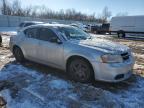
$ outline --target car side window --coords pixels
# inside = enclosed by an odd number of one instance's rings
[[[28,28],[30,29],[26,29],[24,32],[24,34],[27,35],[25,36],[29,38],[33,38],[37,39],[38,37],[38,28]]]
[[[54,38],[59,38],[57,36],[51,29],[47,28],[41,28],[40,31],[39,39],[42,40],[46,41],[50,41],[52,39],[50,38],[56,37]]]

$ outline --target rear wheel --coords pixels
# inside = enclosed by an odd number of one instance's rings
[[[13,54],[16,59],[16,61],[21,62],[19,63],[23,63],[25,60],[22,50],[18,47],[15,47],[13,50]]]
[[[120,31],[117,33],[119,38],[125,38],[125,33],[126,32]]]
[[[70,78],[76,81],[81,82],[90,82],[93,78],[93,72],[92,68],[89,63],[85,60],[81,58],[77,58],[72,60],[71,59],[70,63],[69,63],[67,68]]]

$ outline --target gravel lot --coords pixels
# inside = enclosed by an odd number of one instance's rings
[[[7,108],[30,108],[28,107],[35,108],[65,108],[93,108],[97,107],[98,108],[143,108],[144,102],[143,104],[144,96],[144,77],[143,79],[144,73],[144,39],[143,41],[130,38],[122,39],[118,39],[114,36],[104,35],[94,35],[99,38],[103,38],[124,44],[130,47],[134,53],[134,55],[136,58],[136,63],[134,67],[134,72],[133,76],[129,79],[125,81],[118,83],[114,84],[96,81],[89,84],[83,84],[74,82],[69,80],[64,72],[62,72],[59,70],[55,69],[39,64],[31,62],[27,62],[27,63],[22,65],[16,62],[13,56],[9,50],[8,41],[9,43],[9,36],[3,35],[3,47],[0,47],[0,95],[4,98],[7,103]]]

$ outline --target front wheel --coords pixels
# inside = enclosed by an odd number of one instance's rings
[[[13,54],[16,59],[16,61],[21,62],[19,63],[23,63],[25,60],[22,50],[18,47],[15,47],[13,50]]]
[[[68,71],[70,78],[71,78],[76,81],[81,82],[90,82],[93,78],[93,72],[92,68],[89,63],[85,60],[80,58],[79,58],[72,60],[68,65]]]

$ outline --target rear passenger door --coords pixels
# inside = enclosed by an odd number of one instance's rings
[[[42,28],[40,29],[39,40],[39,45],[38,54],[38,58],[39,58],[45,63],[49,65],[58,67],[62,66],[63,58],[63,44],[60,44],[52,42],[51,41],[52,38],[56,38],[59,39],[55,32],[52,29],[48,28]]]
[[[37,57],[37,52],[39,44],[39,42],[37,38],[39,34],[38,30],[40,29],[37,28],[29,28],[24,31],[25,37],[24,41],[22,42],[23,44],[22,45],[25,52],[26,59],[27,58],[31,60],[34,60],[35,61]]]

